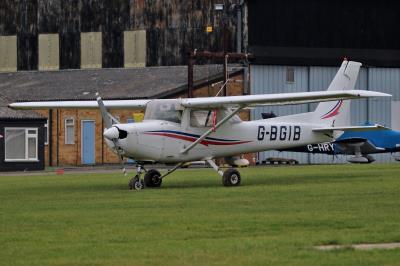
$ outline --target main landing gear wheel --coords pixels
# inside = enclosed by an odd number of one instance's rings
[[[144,179],[144,183],[146,187],[160,187],[162,183],[161,174],[157,170],[153,169],[151,169],[145,174]]]
[[[144,184],[142,180],[140,180],[138,176],[136,176],[132,178],[129,183],[129,187],[132,191],[133,189],[136,190],[140,190],[144,188]]]
[[[240,173],[235,169],[232,168],[228,169],[223,173],[222,182],[224,186],[239,186],[241,182],[241,178]]]

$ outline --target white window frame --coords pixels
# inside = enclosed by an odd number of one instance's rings
[[[7,154],[6,143],[4,143],[5,160],[3,161],[8,162],[38,162],[38,134],[38,128],[33,128],[13,127],[7,127],[4,129],[5,137],[5,142],[7,138],[7,130],[25,130],[25,158],[23,159],[7,159]],[[36,153],[36,157],[34,158],[29,158],[29,138],[31,138],[34,137],[35,139]],[[33,129],[36,132],[33,134],[28,132]]]
[[[48,127],[49,123],[49,119],[48,118],[44,126],[45,128],[45,130],[47,134],[45,136],[44,144],[47,145],[48,145],[49,137],[49,125]]]
[[[65,130],[64,139],[64,143],[67,145],[74,145],[75,143],[75,119],[71,117],[69,117],[64,119],[64,132]],[[68,140],[67,133],[68,133],[67,128],[68,126],[72,126],[73,130],[73,141],[70,143],[66,141]],[[72,123],[67,123],[67,120],[72,120]]]

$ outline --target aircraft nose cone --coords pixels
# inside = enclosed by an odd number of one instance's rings
[[[110,128],[105,130],[103,134],[105,138],[110,139],[108,140],[118,139],[119,137],[119,132],[118,128],[114,127],[112,127]]]

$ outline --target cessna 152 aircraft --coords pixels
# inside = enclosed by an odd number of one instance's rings
[[[329,87],[327,91],[220,97],[212,97],[180,99],[128,100],[114,100],[104,101],[99,97],[93,101],[23,102],[10,104],[10,108],[21,109],[69,108],[100,108],[106,128],[103,135],[107,144],[121,159],[125,157],[134,159],[137,163],[136,175],[129,181],[129,188],[139,190],[145,187],[159,187],[166,176],[182,166],[186,162],[205,160],[221,177],[224,186],[238,186],[241,182],[240,173],[232,167],[223,172],[212,159],[224,157],[229,164],[234,165],[247,163],[237,155],[267,150],[273,150],[329,141],[333,139],[336,131],[377,129],[381,126],[353,127],[343,124],[344,118],[348,113],[348,102],[343,100],[368,97],[387,96],[391,95],[371,91],[353,90],[356,82],[361,64],[345,60]],[[267,120],[243,121],[237,116],[238,112],[249,107],[271,105],[287,105],[308,103],[321,102],[314,112],[291,115]],[[122,124],[106,111],[113,108],[145,109],[144,121],[139,123]],[[157,162],[177,165],[162,175],[154,169],[148,171],[143,167],[146,162]],[[144,180],[140,179],[144,173]]]

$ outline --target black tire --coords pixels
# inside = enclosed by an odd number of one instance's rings
[[[237,169],[230,168],[225,171],[222,178],[222,182],[224,186],[239,186],[241,182],[241,177],[239,171],[235,170]]]
[[[129,189],[131,190],[135,189],[133,190],[142,190],[144,188],[144,184],[142,180],[140,180],[138,176],[136,176],[132,178],[129,183]]]
[[[146,187],[160,187],[162,183],[161,175],[160,172],[154,169],[151,169],[145,174],[144,179],[144,183]]]

